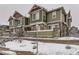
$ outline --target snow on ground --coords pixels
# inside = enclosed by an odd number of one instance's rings
[[[63,55],[61,54],[65,55],[74,54],[74,51],[75,53],[78,48],[79,50],[79,47],[78,46],[70,45],[69,46],[73,47],[70,49],[66,49],[65,47],[69,45],[66,44],[62,44],[50,43],[39,43],[39,51],[42,55],[43,54],[56,55],[60,55],[58,54]]]
[[[48,40],[79,40],[79,37],[57,37],[53,38],[39,38],[37,39]],[[38,38],[32,37],[20,37],[23,38],[32,39],[36,39]]]
[[[10,48],[10,50],[23,51],[32,51],[33,44],[32,46],[31,41],[27,41],[23,40],[21,43],[17,40],[13,40],[15,41],[6,42],[5,45],[6,43],[6,48]]]
[[[6,55],[16,55],[16,52],[8,51],[0,51],[0,53],[2,53]]]
[[[79,38],[77,37],[60,37],[57,39],[62,40],[79,40]]]
[[[38,54],[42,54],[47,55],[45,54],[50,55],[64,55],[75,54],[79,54],[79,45],[71,45],[63,44],[49,43],[38,42],[38,50]],[[23,51],[30,51],[35,53],[36,51],[37,50],[32,48],[36,45],[37,45],[37,44],[33,44],[33,41],[22,40],[22,42],[21,42],[17,40],[13,40],[15,41],[11,41],[4,43],[6,44],[6,48],[9,48],[10,50]],[[70,46],[72,48],[70,49],[66,49],[66,46]]]

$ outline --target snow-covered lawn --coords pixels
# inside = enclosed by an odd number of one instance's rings
[[[79,37],[56,37],[52,38],[39,38],[37,39],[48,40],[79,40]],[[32,37],[20,37],[23,38],[32,39],[36,39],[38,38]]]
[[[79,38],[77,37],[59,37],[58,40],[79,40]]]
[[[20,41],[16,40],[12,41],[11,41],[4,43],[6,44],[6,48],[10,48],[10,50],[23,51],[32,51],[33,44],[32,46],[31,41],[27,41],[23,40],[20,44]]]
[[[0,51],[0,53],[4,54],[5,55],[16,55],[16,52],[8,51]]]
[[[47,55],[45,54],[50,55],[64,55],[75,54],[79,54],[79,45],[71,45],[63,44],[49,43],[38,42],[38,54],[42,54]],[[11,41],[4,43],[7,45],[5,47],[10,49],[10,50],[23,51],[30,51],[35,53],[37,48],[35,49],[32,48],[36,45],[37,47],[37,44],[33,44],[34,41],[21,40],[23,41],[21,42],[17,40],[13,40],[15,41]],[[66,46],[70,46],[70,49],[67,49]]]

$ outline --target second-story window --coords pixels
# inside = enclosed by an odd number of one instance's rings
[[[36,16],[36,14],[32,14],[32,19],[35,20]]]
[[[65,23],[66,21],[66,15],[64,15],[65,19]]]
[[[20,20],[18,20],[18,25],[20,25]]]
[[[16,24],[15,22],[16,26],[20,25],[20,20],[15,20]]]
[[[52,19],[55,19],[56,17],[56,11],[52,12]]]
[[[36,12],[32,14],[32,21],[39,20],[39,12]]]
[[[9,21],[9,25],[12,25],[12,21]]]
[[[37,12],[36,15],[36,20],[39,20],[39,12]]]

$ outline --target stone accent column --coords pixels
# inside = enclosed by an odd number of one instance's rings
[[[36,31],[40,30],[40,27],[37,23],[36,27]]]
[[[39,32],[40,28],[38,24],[36,24],[36,37],[40,36],[39,35],[38,30]]]

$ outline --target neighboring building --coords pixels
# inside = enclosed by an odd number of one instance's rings
[[[10,32],[9,27],[9,25],[0,25],[0,36],[9,36]]]
[[[67,14],[65,11],[63,7],[60,7],[56,9],[54,9],[50,11],[48,11],[44,8],[40,6],[36,5],[34,5],[29,12],[30,16],[29,18],[25,19],[24,15],[23,17],[20,13],[15,12],[13,16],[14,17],[10,17],[9,22],[10,23],[13,23],[9,25],[11,30],[12,29],[15,27],[16,28],[18,27],[16,26],[15,25],[16,22],[12,22],[15,21],[18,19],[22,21],[19,21],[23,24],[20,24],[21,26],[24,30],[23,29],[24,35],[24,36],[35,37],[57,37],[68,36],[69,34],[69,30],[71,26],[72,18],[71,17],[70,10]],[[25,21],[23,20],[27,20],[26,21],[28,24],[25,25]],[[13,27],[12,25],[13,24],[14,25]],[[14,31],[16,34],[15,30]]]
[[[70,32],[69,36],[74,37],[79,37],[79,31],[78,27],[72,26],[70,30]]]

